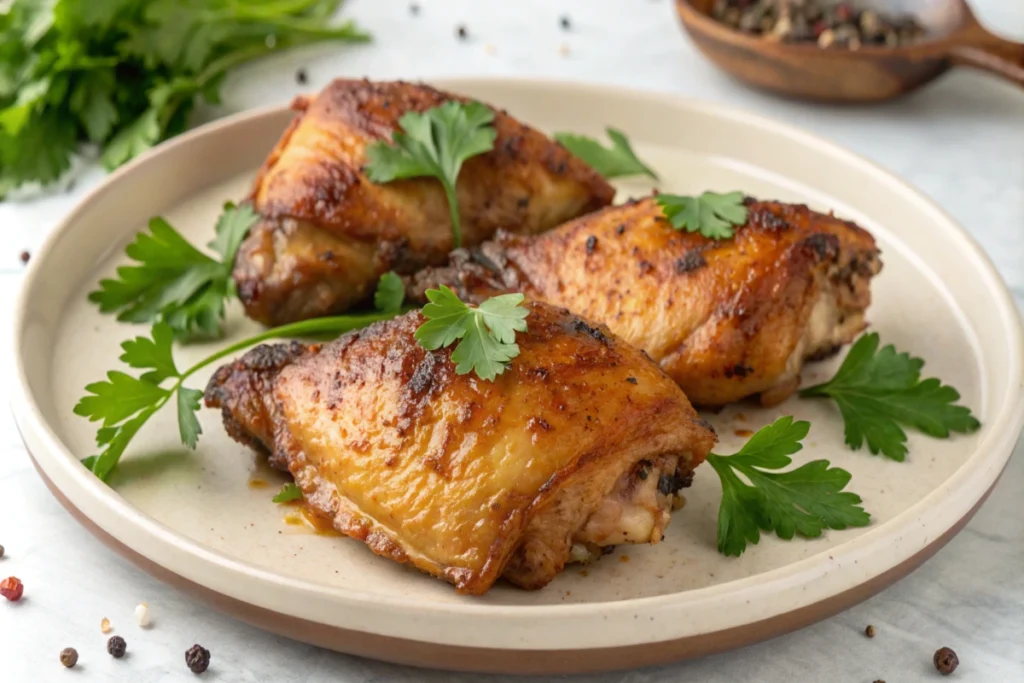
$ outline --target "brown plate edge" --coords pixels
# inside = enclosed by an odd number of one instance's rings
[[[108,547],[149,574],[196,600],[240,621],[277,635],[343,653],[405,665],[444,670],[508,674],[554,674],[593,673],[673,663],[739,648],[789,633],[837,614],[869,598],[907,575],[932,556],[962,530],[991,494],[1002,473],[968,513],[944,533],[905,561],[855,587],[813,604],[745,625],[670,641],[617,647],[573,650],[521,650],[468,647],[425,642],[358,631],[325,625],[258,607],[215,591],[187,579],[155,563],[114,538],[79,510],[54,484],[39,465],[26,445],[26,450],[37,472],[51,493],[78,522]]]

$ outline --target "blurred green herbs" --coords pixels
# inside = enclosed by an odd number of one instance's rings
[[[199,96],[217,105],[220,85],[226,72],[239,64],[283,49],[330,40],[361,42],[370,39],[350,22],[334,26],[328,24],[343,0],[6,0],[0,0],[0,198],[23,183],[55,181],[69,166],[81,143],[92,143],[101,148],[103,165],[112,169],[167,138],[186,130],[187,118]]]

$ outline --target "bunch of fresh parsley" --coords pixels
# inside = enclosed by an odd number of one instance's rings
[[[95,439],[101,452],[82,461],[100,479],[106,479],[139,429],[158,411],[172,399],[176,402],[180,438],[184,446],[195,450],[202,428],[195,414],[199,409],[203,391],[183,386],[184,382],[197,372],[215,362],[267,340],[329,334],[336,335],[396,316],[401,312],[403,292],[395,287],[401,281],[393,272],[381,277],[375,298],[378,308],[377,312],[319,318],[277,327],[235,343],[210,355],[183,371],[178,369],[173,358],[172,347],[176,331],[165,321],[155,323],[148,337],[137,337],[122,344],[123,354],[119,359],[129,367],[146,371],[136,376],[120,371],[109,371],[105,380],[86,385],[86,395],[73,407],[76,414],[101,423]]]
[[[27,182],[50,183],[66,171],[83,142],[100,146],[105,167],[114,168],[162,140],[183,131],[198,96],[216,105],[220,85],[228,69],[277,50],[328,40],[364,41],[369,38],[350,23],[330,27],[327,23],[342,4],[339,0],[13,0],[0,7],[0,197]]]

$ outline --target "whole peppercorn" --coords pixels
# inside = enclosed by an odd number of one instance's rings
[[[876,628],[872,625],[868,625],[865,630],[865,635],[869,638],[874,638],[876,634]]]
[[[307,73],[305,69],[300,68],[296,71],[295,78],[297,83],[301,85],[305,85],[308,81],[308,77]]]
[[[563,15],[560,19],[560,25],[562,29],[567,31],[571,29],[572,24],[570,19],[567,15]]]
[[[936,669],[943,675],[949,675],[953,673],[958,666],[959,662],[957,655],[951,648],[943,647],[936,651],[933,657],[933,662]]]
[[[67,668],[72,668],[77,664],[79,655],[77,651],[73,648],[65,648],[60,653],[59,659],[62,665]]]
[[[114,636],[109,638],[107,644],[107,651],[114,658],[119,659],[123,658],[126,652],[126,641],[121,636]]]
[[[208,670],[210,662],[210,652],[206,649],[195,643],[185,654],[185,660],[188,667],[194,674],[201,674]]]
[[[8,600],[14,602],[18,601],[22,598],[24,590],[23,583],[16,577],[11,576],[0,582],[0,594]]]
[[[461,40],[466,40],[468,37],[468,32],[467,28],[463,25],[459,25],[456,30],[457,37]]]
[[[20,254],[20,259],[23,264],[27,264],[30,259],[30,254],[27,250],[23,250]]]

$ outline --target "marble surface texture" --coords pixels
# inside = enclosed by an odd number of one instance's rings
[[[201,119],[286,100],[300,91],[294,72],[305,67],[313,90],[337,75],[419,78],[459,75],[517,75],[593,81],[666,91],[756,111],[831,138],[899,174],[943,206],[983,244],[1018,299],[1024,305],[1024,91],[972,72],[955,73],[901,101],[870,107],[811,106],[772,98],[731,81],[705,62],[679,30],[670,0],[422,0],[416,17],[405,0],[351,0],[346,11],[377,37],[371,46],[331,48],[282,55],[236,73],[226,85],[223,108],[201,112]],[[192,680],[182,654],[195,641],[213,652],[213,665],[204,680],[237,683],[260,681],[328,682],[424,681],[450,683],[482,679],[511,682],[513,677],[483,677],[417,670],[339,655],[263,633],[229,619],[172,591],[116,556],[83,531],[48,494],[30,466],[9,413],[0,414],[0,541],[6,548],[0,576],[16,574],[26,582],[26,598],[19,604],[0,603],[0,682],[20,683],[137,681],[151,683]],[[680,665],[581,678],[595,683],[758,682],[903,683],[940,680],[930,661],[935,649],[945,644],[958,651],[962,665],[950,680],[975,683],[1024,683],[1024,450],[1020,447],[988,503],[958,537],[914,574],[854,609],[808,629],[749,648]],[[33,250],[76,201],[103,177],[98,168],[84,167],[72,187],[0,205],[0,320],[8,320],[21,280],[20,252]],[[1018,0],[974,0],[982,21],[1009,37],[1024,41],[1024,5]],[[106,655],[98,623],[107,616],[129,643],[130,657],[119,662]],[[5,404],[12,378],[10,341],[0,336],[0,403]],[[70,644],[82,653],[78,669],[68,673],[56,662],[60,649]],[[151,606],[154,624],[144,632],[133,624],[132,609],[143,600]],[[453,34],[460,23],[468,28],[469,40],[459,42]],[[861,634],[869,622],[879,631],[872,641]],[[571,17],[571,31],[559,27],[562,15]]]

